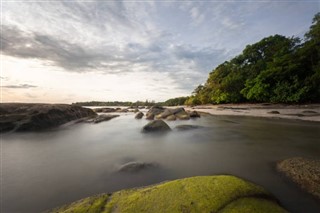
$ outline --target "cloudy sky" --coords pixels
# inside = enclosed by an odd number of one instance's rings
[[[163,101],[169,98],[189,95],[197,85],[205,82],[210,71],[219,64],[239,54],[247,44],[254,43],[269,35],[277,34],[302,37],[311,24],[313,16],[320,11],[320,1],[263,0],[235,1],[133,1],[61,1],[57,0],[35,1],[20,1],[2,0],[1,11],[1,102],[33,102],[68,103],[93,100],[108,101],[126,101],[147,100]]]

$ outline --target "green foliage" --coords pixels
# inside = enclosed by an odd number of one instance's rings
[[[98,212],[127,212],[131,213],[140,212],[168,212],[172,213],[179,212],[244,212],[248,213],[259,212],[270,212],[285,213],[286,211],[277,204],[274,197],[261,187],[254,184],[233,176],[222,175],[220,176],[202,176],[180,179],[146,187],[118,191],[109,196],[108,199],[103,198],[104,206],[97,205]],[[74,203],[60,209],[55,210],[55,212],[72,212],[76,213],[82,211],[78,211],[78,204],[91,206],[97,202],[100,198],[96,197],[93,199],[86,199],[82,201]]]
[[[297,103],[306,102],[319,102],[320,98],[320,13],[315,15],[309,31],[305,36],[305,42],[301,43],[300,39],[293,37],[289,38],[279,35],[270,36],[252,45],[248,45],[241,54],[232,59],[221,64],[210,73],[206,83],[202,86],[198,86],[194,91],[192,96],[185,102],[189,104],[226,103],[249,102]]]
[[[186,100],[189,98],[187,97],[176,97],[178,98],[174,98],[166,100],[163,104],[165,106],[175,106],[184,105]]]

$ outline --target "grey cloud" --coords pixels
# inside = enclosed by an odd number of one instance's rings
[[[2,88],[17,89],[24,89],[35,88],[38,86],[27,84],[19,84],[17,85],[9,85],[1,86]]]

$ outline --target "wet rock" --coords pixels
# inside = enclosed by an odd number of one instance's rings
[[[171,115],[165,118],[167,119],[165,120],[172,121],[176,120],[176,116],[175,115]]]
[[[0,116],[0,128],[2,133],[6,131],[38,131],[56,127],[69,122],[72,121],[87,117],[95,117],[97,114],[93,110],[74,105],[60,104],[21,104],[6,103],[4,104],[0,104],[0,108],[2,113]]]
[[[272,111],[268,112],[268,114],[280,114],[280,112],[278,111]]]
[[[133,173],[144,171],[150,169],[152,169],[158,167],[158,165],[154,163],[135,162],[130,162],[121,166],[118,171],[120,172],[124,172]]]
[[[97,117],[93,119],[93,123],[99,123],[104,121],[108,121],[116,117],[119,117],[119,115],[101,115],[97,116]]]
[[[172,129],[162,120],[153,120],[155,121],[151,121],[143,127],[143,132],[164,132],[169,131]]]
[[[190,118],[189,114],[188,113],[184,111],[181,111],[175,114],[175,115],[178,119],[183,120],[189,120]]]
[[[190,118],[199,118],[200,116],[200,114],[196,111],[191,111],[189,114]]]
[[[277,169],[278,171],[283,173],[291,180],[300,186],[301,188],[310,193],[319,199],[320,199],[320,160],[306,159],[307,158],[295,157],[297,158],[292,158],[281,161],[277,163]]]
[[[140,119],[145,115],[141,112],[138,112],[135,116],[136,119]]]
[[[174,128],[180,131],[191,130],[195,129],[204,128],[203,126],[193,125],[179,125]]]

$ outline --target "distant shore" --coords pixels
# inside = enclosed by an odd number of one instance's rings
[[[198,105],[193,107],[185,106],[185,110],[195,110],[201,112],[208,113],[214,115],[223,115],[242,116],[263,117],[281,119],[288,119],[308,121],[320,122],[320,104],[291,105],[279,104],[220,104],[218,105]]]

